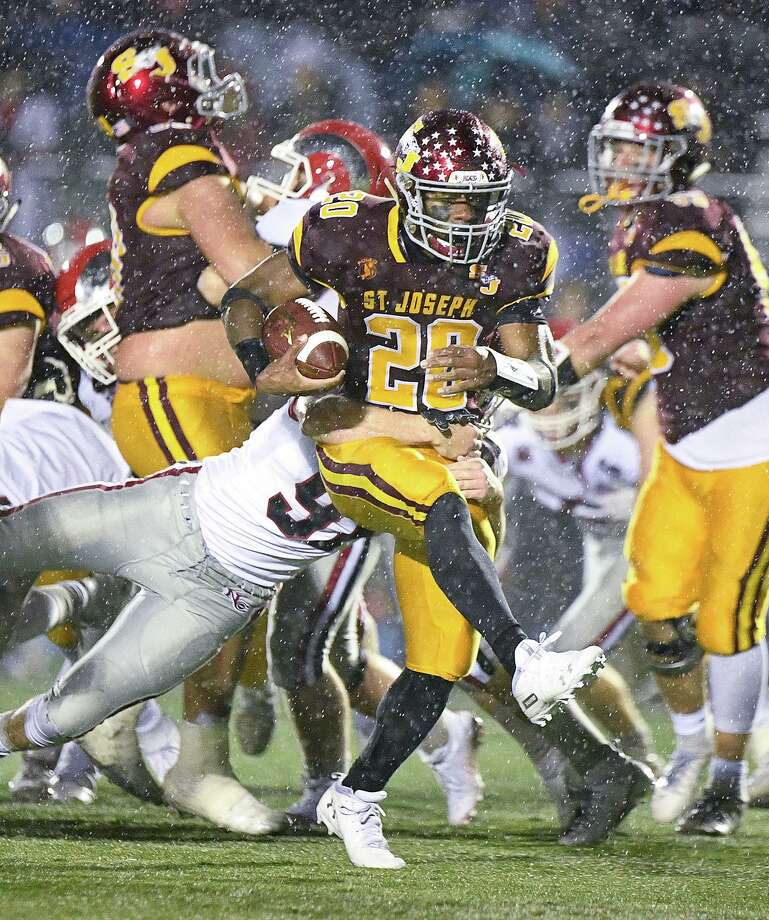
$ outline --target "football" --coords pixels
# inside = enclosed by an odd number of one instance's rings
[[[270,312],[265,321],[262,336],[270,358],[274,360],[282,356],[296,341],[299,336],[307,335],[308,339],[296,358],[297,369],[305,377],[316,380],[333,378],[346,366],[349,350],[342,328],[329,313],[309,299],[301,298],[281,305]]]

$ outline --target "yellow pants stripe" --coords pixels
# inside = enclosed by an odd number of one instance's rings
[[[743,583],[743,589],[738,600],[736,623],[735,648],[739,651],[749,650],[756,642],[756,630],[762,611],[765,607],[768,587],[767,578],[767,570],[769,570],[769,521],[760,538],[753,563]]]

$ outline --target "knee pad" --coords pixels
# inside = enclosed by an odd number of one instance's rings
[[[696,639],[696,633],[691,616],[667,619],[654,624],[645,624],[646,627],[653,626],[667,627],[668,635],[657,638],[646,638],[645,647],[651,670],[660,674],[671,676],[688,673],[700,662],[704,654]]]

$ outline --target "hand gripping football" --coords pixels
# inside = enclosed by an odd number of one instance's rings
[[[316,380],[333,378],[346,366],[349,349],[341,327],[330,314],[309,299],[302,298],[280,305],[270,312],[265,321],[262,332],[263,341],[271,359],[279,358],[304,334],[309,338],[296,357],[296,367],[303,376]]]

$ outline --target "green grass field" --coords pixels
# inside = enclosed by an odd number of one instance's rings
[[[7,758],[0,767],[0,905],[3,917],[61,920],[144,920],[239,920],[243,918],[470,918],[525,917],[548,918],[769,918],[769,813],[752,812],[738,838],[722,841],[694,841],[653,825],[646,806],[640,806],[610,843],[586,851],[561,848],[551,812],[531,768],[508,738],[488,721],[481,762],[488,793],[474,825],[455,831],[445,827],[442,795],[422,763],[409,762],[392,781],[385,825],[393,849],[408,861],[402,872],[368,872],[350,867],[340,841],[319,834],[252,840],[218,831],[197,820],[180,818],[160,808],[138,805],[103,781],[97,803],[90,807],[18,807],[8,804],[5,782],[16,768],[16,758]],[[287,805],[300,784],[297,748],[283,721],[276,743],[262,759],[237,758],[239,774],[270,804]]]

